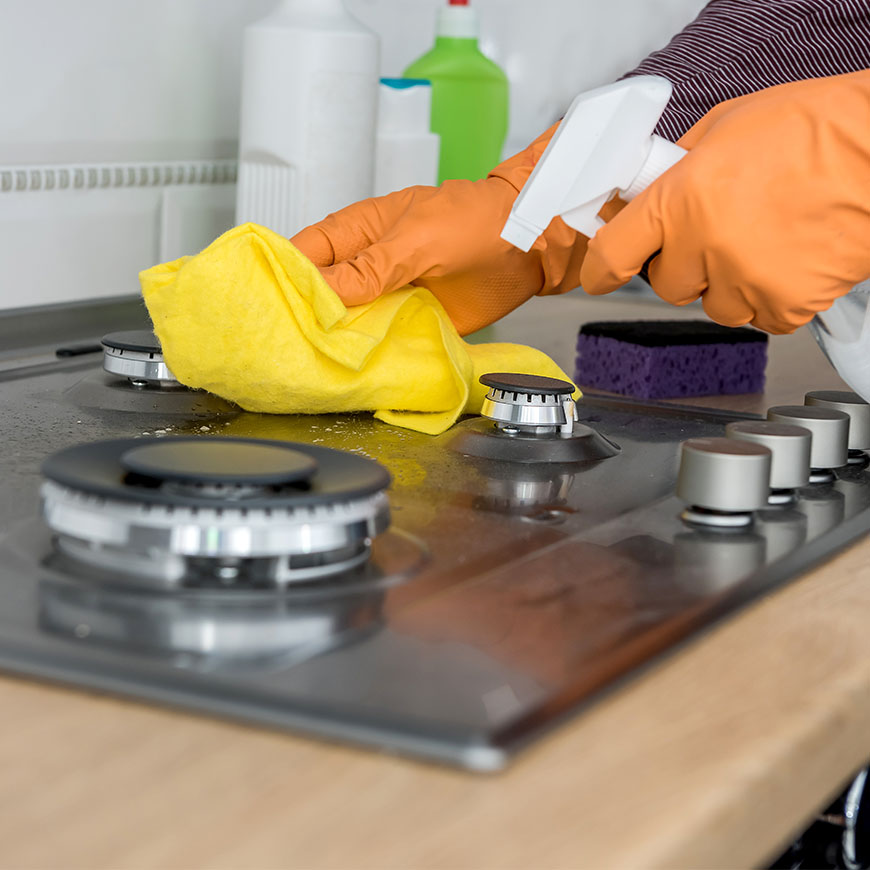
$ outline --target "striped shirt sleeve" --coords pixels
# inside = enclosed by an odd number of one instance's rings
[[[782,83],[845,73],[870,68],[870,0],[712,0],[692,23],[674,37],[666,47],[653,53],[627,75],[661,75],[674,84],[674,95],[655,132],[674,142],[714,106],[723,101]]]

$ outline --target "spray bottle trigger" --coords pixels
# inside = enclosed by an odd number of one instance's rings
[[[591,239],[599,229],[605,225],[605,221],[599,217],[598,213],[610,197],[610,192],[605,192],[594,199],[566,212],[561,215],[566,224]]]

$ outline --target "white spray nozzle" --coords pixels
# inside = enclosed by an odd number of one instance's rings
[[[602,206],[617,192],[626,200],[634,197],[687,153],[684,149],[656,135],[653,131],[671,96],[672,86],[668,80],[653,75],[631,78],[581,94],[572,104],[517,199],[501,237],[523,251],[528,251],[556,216],[560,215],[569,226],[591,238],[603,223],[597,215]]]

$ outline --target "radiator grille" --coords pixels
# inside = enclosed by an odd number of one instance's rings
[[[0,166],[0,193],[142,187],[158,187],[172,185],[182,185],[235,183],[237,175],[237,161],[233,160],[207,161],[49,165],[31,166]]]

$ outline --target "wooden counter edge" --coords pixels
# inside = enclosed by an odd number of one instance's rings
[[[524,754],[507,773],[481,777],[364,752],[9,679],[0,680],[0,705],[6,721],[0,751],[0,867],[431,867],[436,868],[750,866],[767,860],[870,754],[870,553],[870,542],[864,542],[687,646]]]

